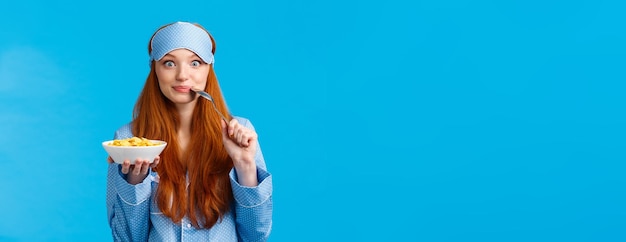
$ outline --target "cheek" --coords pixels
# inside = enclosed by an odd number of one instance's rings
[[[158,67],[155,71],[156,76],[159,81],[161,82],[163,80],[168,80],[170,78],[168,73],[167,71],[159,70],[159,68]]]
[[[164,87],[168,86],[170,82],[170,78],[166,73],[157,71],[154,73],[156,74],[156,78],[157,84],[159,88],[162,92],[164,91]]]
[[[194,81],[198,84],[202,84],[207,82],[208,76],[208,71],[200,71],[195,73]]]

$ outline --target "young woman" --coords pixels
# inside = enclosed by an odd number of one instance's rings
[[[128,159],[122,164],[113,163],[109,156],[109,163],[106,200],[109,224],[115,241],[266,241],[270,233],[272,222],[272,178],[266,167],[254,128],[248,119],[229,115],[213,68],[215,43],[211,35],[199,25],[185,22],[177,22],[162,27],[153,34],[148,47],[151,69],[134,109],[132,121],[118,129],[114,134],[115,139],[129,138],[134,136],[166,141],[168,144],[162,153],[153,160],[136,160],[133,166]],[[217,109],[227,117],[225,121],[220,116],[209,100],[202,99],[192,90],[203,90],[212,96]]]

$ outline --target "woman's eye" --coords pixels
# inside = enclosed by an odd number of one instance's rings
[[[164,66],[169,67],[174,67],[175,65],[173,61],[166,61],[162,64],[164,64]]]
[[[196,67],[200,66],[201,64],[201,62],[197,60],[195,60],[191,62],[191,66]]]

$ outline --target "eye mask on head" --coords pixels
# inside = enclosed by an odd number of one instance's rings
[[[198,55],[202,60],[208,64],[212,64],[214,61],[214,57],[212,51],[213,48],[211,40],[207,32],[201,28],[188,22],[177,22],[161,29],[155,34],[151,42],[151,46],[152,50],[150,54],[150,61],[157,61],[163,58],[168,53],[177,49],[186,49],[191,51]]]

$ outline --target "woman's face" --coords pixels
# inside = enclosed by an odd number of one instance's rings
[[[155,69],[161,92],[170,100],[176,104],[184,104],[192,102],[196,99],[195,93],[191,92],[191,88],[203,90],[205,89],[208,74],[210,69],[210,65],[204,62],[193,52],[186,49],[179,49],[171,51],[160,60],[155,63]]]

